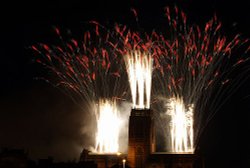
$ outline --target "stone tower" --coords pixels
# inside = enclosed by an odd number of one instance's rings
[[[152,117],[153,113],[152,110],[148,109],[132,109],[131,112],[129,120],[129,132],[128,153],[128,161],[131,168],[145,168],[146,166],[146,162],[148,158],[151,153],[155,152],[155,136],[154,125]]]

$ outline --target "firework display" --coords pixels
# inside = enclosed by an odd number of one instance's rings
[[[223,102],[222,97],[230,94],[230,89],[226,91],[224,85],[232,85],[228,88],[234,89],[235,82],[232,79],[230,82],[230,74],[242,64],[250,58],[246,56],[248,49],[246,46],[247,41],[238,34],[230,40],[220,33],[221,25],[216,16],[207,22],[204,27],[196,25],[188,25],[188,20],[184,12],[175,7],[172,13],[169,8],[165,8],[168,25],[166,35],[162,34],[156,35],[159,39],[155,48],[155,65],[154,94],[164,103],[166,111],[165,115],[171,118],[165,134],[170,134],[168,141],[170,141],[168,150],[174,152],[194,152],[197,141],[203,129],[216,112]],[[242,54],[236,53],[239,49],[246,47]]]
[[[133,102],[130,108],[141,109],[147,109],[152,108],[163,117],[163,132],[166,136],[167,146],[167,152],[194,152],[200,135],[207,124],[224,101],[221,96],[229,95],[237,84],[231,74],[248,60],[247,53],[249,49],[247,41],[238,34],[232,38],[228,39],[220,33],[221,25],[216,16],[206,23],[204,27],[190,24],[184,12],[175,7],[172,13],[170,8],[166,8],[167,27],[165,32],[152,31],[151,33],[132,31],[125,26],[116,24],[113,29],[108,29],[94,21],[90,22],[93,27],[92,31],[85,32],[82,40],[71,39],[65,41],[59,29],[54,28],[61,41],[59,45],[38,44],[31,47],[39,56],[36,60],[50,70],[56,77],[55,81],[49,80],[57,87],[63,87],[65,92],[77,102],[83,101],[90,111],[96,114],[97,131],[95,149],[97,153],[114,153],[119,151],[119,137],[122,127],[118,101],[125,100]],[[241,80],[244,73],[236,78]],[[151,103],[151,94],[154,101]],[[135,16],[137,11],[133,10]]]

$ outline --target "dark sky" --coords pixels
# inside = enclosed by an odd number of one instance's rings
[[[28,49],[30,45],[49,40],[53,35],[53,26],[57,26],[65,29],[70,28],[75,35],[80,34],[83,29],[85,22],[91,20],[96,20],[104,24],[110,24],[117,22],[129,25],[132,27],[135,25],[130,9],[132,7],[138,11],[140,25],[147,30],[158,28],[163,18],[163,8],[168,5],[172,6],[175,4],[186,12],[191,22],[200,24],[204,23],[216,13],[218,17],[222,22],[224,31],[229,34],[236,32],[241,33],[248,38],[250,37],[250,2],[243,0],[238,0],[233,2],[229,2],[225,0],[207,0],[203,1],[195,0],[182,0],[177,1],[163,0],[156,0],[148,2],[133,0],[120,2],[102,1],[93,0],[89,2],[73,0],[66,2],[57,1],[49,2],[39,0],[32,2],[22,2],[22,4],[12,3],[1,5],[0,25],[0,54],[1,58],[0,65],[0,147],[24,148],[29,151],[30,155],[34,158],[44,158],[51,155],[60,160],[77,159],[82,146],[89,144],[83,140],[87,138],[82,129],[87,120],[82,111],[66,96],[59,90],[41,81],[38,81],[33,78],[48,72],[32,62],[34,57]],[[238,160],[243,157],[250,158],[248,152],[250,148],[249,142],[250,124],[250,80],[247,80],[222,108],[216,115],[208,127],[202,139],[201,147],[206,155],[211,156],[218,156],[223,155],[231,158],[231,152]],[[3,12],[3,8],[8,10]]]

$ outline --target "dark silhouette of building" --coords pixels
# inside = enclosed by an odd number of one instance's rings
[[[39,159],[36,168],[97,168],[97,164],[93,161],[83,161],[75,162],[77,161],[60,162],[54,162],[52,157],[49,157],[45,159]]]
[[[59,162],[54,162],[54,158],[50,157],[43,159],[39,159],[37,162],[29,159],[28,157],[28,153],[24,151],[26,150],[20,149],[13,149],[5,148],[1,150],[0,151],[0,168],[97,168],[97,164],[93,161],[83,161],[75,162],[77,161]]]
[[[113,168],[118,167],[122,168],[124,167],[128,167],[127,163],[126,162],[127,158],[127,154],[118,153],[116,154],[103,154],[89,153],[86,161],[95,161],[95,164],[96,162],[98,168]],[[125,162],[125,163],[122,162],[126,161]]]
[[[0,155],[0,168],[26,168],[28,167],[28,163],[27,152],[26,152],[22,149],[11,149],[5,148],[1,150]]]

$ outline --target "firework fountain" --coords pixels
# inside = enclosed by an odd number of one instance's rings
[[[165,130],[165,135],[171,134],[167,139],[170,152],[194,152],[200,136],[203,130],[226,99],[222,100],[223,96],[228,97],[231,91],[239,84],[230,79],[230,74],[242,64],[249,59],[245,56],[249,48],[245,48],[244,53],[239,57],[235,56],[237,49],[245,47],[248,40],[244,40],[239,34],[230,40],[220,34],[221,24],[217,19],[216,16],[206,23],[204,28],[194,25],[188,25],[186,15],[176,7],[173,13],[166,7],[166,16],[168,20],[168,30],[170,31],[165,34],[154,34],[159,39],[155,48],[155,62],[156,66],[153,92],[161,104],[161,111],[164,107],[166,111],[164,115],[170,123],[166,126],[163,126]],[[243,79],[245,73],[238,76],[239,80]],[[231,83],[231,86],[227,86],[227,83]]]
[[[151,86],[152,82],[153,62],[153,57],[151,53],[153,46],[154,39],[152,35],[149,35],[145,32],[141,32],[131,31],[125,26],[116,24],[115,28],[115,32],[117,36],[117,39],[119,39],[114,48],[120,52],[123,56],[127,73],[128,79],[129,81],[132,100],[132,109],[150,109]],[[135,10],[132,10],[136,18],[137,14]]]
[[[131,94],[132,96],[133,108],[140,109],[149,109],[150,107],[150,97],[151,91],[152,71],[152,59],[150,54],[138,51],[131,51],[125,56],[125,60],[130,83]]]
[[[101,34],[98,23],[94,21],[90,23],[94,26],[94,32],[86,32],[84,35],[83,40],[78,40],[72,39],[65,41],[58,28],[54,28],[61,41],[60,45],[54,45],[40,44],[31,48],[44,57],[37,57],[37,62],[41,63],[53,73],[58,81],[48,81],[58,87],[62,87],[65,92],[76,102],[82,107],[82,102],[85,106],[81,109],[94,112],[96,121],[96,142],[94,152],[101,153],[116,153],[120,150],[119,143],[119,138],[121,135],[121,130],[125,122],[121,117],[118,105],[120,100],[126,95],[127,88],[125,72],[121,70],[121,65],[123,61],[123,57],[115,50],[110,37],[111,35],[107,32]]]
[[[119,135],[121,123],[119,116],[118,108],[117,107],[116,102],[112,102],[105,100],[99,100],[103,102],[99,102],[98,105],[99,107],[96,109],[101,111],[97,114],[99,114],[97,119],[97,130],[96,141],[96,145],[95,149],[100,153],[108,153],[106,152],[117,153],[119,150]]]
[[[165,113],[171,117],[170,121],[171,148],[171,152],[193,152],[193,106],[190,106],[189,109],[186,109],[185,105],[182,98],[169,98],[168,102],[166,103],[167,105],[167,113]]]

